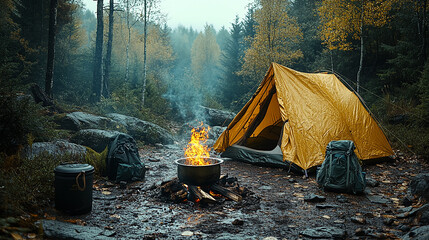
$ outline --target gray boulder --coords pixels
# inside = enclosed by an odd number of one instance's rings
[[[102,152],[108,145],[110,143],[110,139],[120,133],[121,132],[109,130],[89,129],[85,129],[79,131],[72,136],[70,140],[71,142],[82,145],[87,146],[94,150],[98,152]]]
[[[419,174],[412,179],[409,186],[409,190],[411,194],[415,196],[425,198],[423,199],[429,200],[429,174],[427,173],[423,173]]]
[[[53,220],[41,220],[37,222],[36,221],[36,225],[41,225],[45,237],[49,239],[63,239],[76,240],[95,239],[99,240],[104,239],[106,240],[111,239],[115,239],[114,236],[117,232],[110,230],[108,230],[101,228],[89,226],[84,226]]]
[[[227,111],[221,110],[200,106],[202,109],[206,117],[206,124],[207,124],[211,126],[228,126],[229,124],[233,119],[236,115],[237,114]]]
[[[51,155],[57,155],[59,156],[65,154],[69,154],[78,157],[82,157],[86,155],[87,150],[84,146],[69,142],[65,140],[59,140],[51,142],[34,142],[31,146],[27,146],[24,150],[24,156],[28,158],[32,159],[42,153],[47,153]]]
[[[300,234],[306,237],[315,238],[320,238],[339,239],[344,239],[347,235],[346,231],[340,228],[334,227],[316,227],[314,228],[308,228],[300,232]]]
[[[115,113],[111,113],[106,116],[125,126],[125,127],[129,135],[130,135],[136,140],[145,142],[147,144],[173,144],[175,140],[173,136],[165,129],[153,123],[148,122],[137,118]]]
[[[104,117],[91,114],[83,112],[73,112],[68,114],[61,118],[57,119],[57,123],[59,124],[62,129],[77,131],[84,129],[96,129],[111,130],[115,129],[119,126],[117,122],[109,118]]]
[[[410,239],[417,240],[425,240],[429,239],[429,225],[425,225],[427,226],[416,227],[412,228],[411,231],[404,235],[401,239],[406,240],[412,240]]]

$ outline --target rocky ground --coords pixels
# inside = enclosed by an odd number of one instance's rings
[[[368,182],[366,193],[361,195],[342,194],[324,191],[317,186],[314,174],[306,178],[302,175],[290,172],[284,169],[262,167],[226,160],[222,166],[222,174],[237,178],[239,185],[250,190],[241,202],[226,200],[216,204],[206,204],[189,202],[173,203],[162,199],[159,187],[162,182],[176,177],[177,171],[174,160],[183,156],[183,146],[171,146],[145,147],[139,152],[148,169],[146,173],[145,181],[128,184],[117,184],[101,179],[95,179],[93,190],[93,208],[90,213],[78,216],[66,216],[52,208],[46,210],[45,218],[56,221],[45,220],[45,226],[52,225],[51,229],[45,229],[45,233],[53,238],[59,238],[61,233],[67,235],[67,229],[77,225],[86,226],[71,232],[71,239],[210,239],[301,239],[322,238],[353,239],[392,239],[414,237],[410,239],[425,239],[427,231],[413,227],[427,224],[424,215],[415,212],[423,206],[427,216],[427,205],[407,194],[411,179],[419,173],[429,173],[428,163],[422,159],[405,157],[401,154],[391,161],[364,166]],[[64,226],[59,221],[77,224]],[[95,232],[87,232],[90,226]],[[59,226],[60,230],[55,230],[55,226]]]

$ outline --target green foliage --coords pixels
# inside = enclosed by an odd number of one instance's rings
[[[36,141],[46,141],[53,138],[55,135],[54,129],[55,125],[51,120],[51,118],[45,115],[44,110],[40,105],[35,104],[30,96],[19,94],[13,94],[11,95],[4,95],[0,97],[0,123],[1,135],[2,137],[0,141],[0,152],[5,152],[9,154],[14,154],[18,150],[28,143],[28,137],[31,136]]]
[[[427,127],[408,125],[410,124],[398,124],[394,125],[387,125],[384,127],[388,130],[386,134],[391,143],[393,148],[398,149],[402,151],[420,155],[426,158],[429,158],[429,130]]]
[[[140,98],[141,100],[141,91],[136,88],[132,88],[127,85],[123,85],[122,88],[115,89],[117,91],[112,92],[110,98],[103,98],[96,106],[97,112],[104,114],[113,112],[131,116],[135,116],[139,112],[141,103]]]
[[[222,97],[220,101],[224,106],[233,110],[238,111],[237,107],[241,109],[241,105],[237,106],[232,104],[241,98],[244,93],[243,84],[243,77],[238,74],[242,66],[241,60],[244,54],[244,50],[242,46],[243,42],[243,38],[244,30],[242,26],[239,21],[238,17],[236,17],[235,22],[231,24],[230,33],[230,38],[226,41],[226,45],[224,53],[222,55],[221,61],[223,68],[223,73],[221,79],[221,83]]]
[[[23,39],[20,28],[14,19],[16,16],[16,2],[12,0],[2,1],[2,7],[0,11],[0,70],[0,94],[8,93],[23,83],[27,76],[28,76],[31,64],[27,59],[27,55],[33,50],[28,47],[28,42]]]
[[[421,120],[425,120],[421,123],[425,126],[429,126],[429,74],[429,61],[427,61],[424,67],[424,69],[421,77],[419,83],[418,81],[418,86],[420,103],[418,107],[419,113],[420,111],[420,116],[421,116],[420,122],[422,122]]]

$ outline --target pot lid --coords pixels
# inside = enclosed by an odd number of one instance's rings
[[[74,173],[87,172],[94,171],[94,167],[92,165],[88,164],[73,163],[70,163],[66,164],[62,164],[56,167],[55,170],[56,173]]]

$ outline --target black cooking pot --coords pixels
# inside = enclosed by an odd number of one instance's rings
[[[221,171],[220,164],[223,163],[223,159],[213,158],[207,158],[210,163],[209,165],[189,165],[185,163],[186,158],[181,158],[181,159],[174,160],[178,167],[178,177],[180,181],[184,183],[189,185],[202,186],[208,186],[216,183],[219,179]]]

